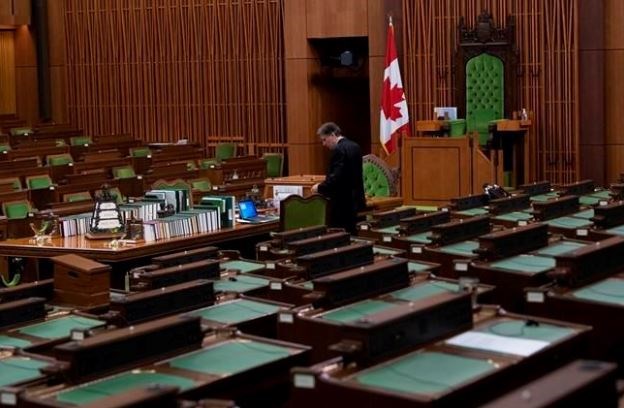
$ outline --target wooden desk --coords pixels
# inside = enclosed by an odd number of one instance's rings
[[[0,257],[20,257],[33,258],[37,260],[45,259],[60,255],[73,254],[80,255],[112,266],[111,286],[115,287],[123,287],[123,280],[125,272],[132,267],[145,262],[150,258],[159,255],[187,249],[192,249],[234,240],[242,240],[261,236],[278,230],[280,224],[276,221],[262,224],[238,224],[232,228],[227,228],[214,232],[199,234],[152,242],[131,244],[115,249],[109,247],[109,240],[88,240],[84,236],[60,237],[55,237],[41,247],[31,243],[31,238],[8,239],[0,242]],[[32,271],[25,277],[21,277],[27,281],[39,279],[38,271]],[[6,262],[0,262],[0,265],[6,265]]]
[[[273,190],[274,186],[301,186],[303,189],[303,198],[312,195],[311,188],[314,184],[319,183],[325,180],[325,175],[293,175],[295,176],[290,176],[275,178],[269,178],[265,180],[264,198],[273,198]],[[359,215],[364,215],[376,211],[382,211],[398,207],[403,204],[403,197],[366,197],[366,209]]]
[[[530,170],[532,166],[530,162],[530,158],[528,144],[528,132],[532,122],[529,120],[505,119],[496,121],[488,127],[493,136],[492,144],[492,148],[503,152],[503,172],[511,171],[514,179],[510,180],[513,187],[523,184],[531,180]],[[503,180],[494,180],[495,183],[502,185]],[[498,166],[498,162],[494,161],[495,166]]]

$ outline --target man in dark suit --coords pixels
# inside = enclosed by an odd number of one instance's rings
[[[362,156],[360,147],[357,143],[342,136],[340,128],[332,122],[322,124],[317,132],[321,140],[323,146],[331,150],[332,154],[325,181],[312,187],[313,192],[318,192],[329,199],[329,226],[342,228],[351,233],[356,233],[357,212],[365,208],[365,200],[362,171]]]

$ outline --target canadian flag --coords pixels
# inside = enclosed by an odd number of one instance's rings
[[[398,61],[393,28],[392,19],[390,19],[387,34],[387,46],[386,51],[384,76],[381,101],[380,122],[380,141],[387,154],[391,154],[397,149],[398,139],[401,133],[409,135],[409,121],[408,108],[402,83]]]

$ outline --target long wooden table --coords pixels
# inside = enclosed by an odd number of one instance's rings
[[[43,260],[59,255],[74,254],[86,257],[112,266],[113,272],[110,283],[115,287],[119,287],[123,281],[123,276],[128,269],[148,260],[152,257],[172,252],[212,245],[219,245],[225,242],[251,240],[255,238],[261,239],[270,232],[277,231],[279,227],[279,221],[260,224],[238,224],[232,228],[225,228],[215,232],[199,234],[151,242],[145,242],[125,245],[117,248],[111,248],[109,240],[88,240],[84,236],[62,237],[54,237],[44,244],[39,246],[31,242],[31,238],[8,239],[0,242],[0,273],[6,273],[8,267],[7,258],[12,257],[21,257],[36,260]],[[29,280],[40,279],[39,271],[28,270],[22,279]],[[229,246],[225,249],[238,249]]]

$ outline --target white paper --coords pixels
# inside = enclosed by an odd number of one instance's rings
[[[446,341],[447,344],[462,347],[484,350],[527,357],[535,353],[548,346],[550,344],[544,341],[504,336],[494,334],[475,331],[469,331],[453,337]]]
[[[273,188],[273,194],[274,202],[276,203],[286,198],[291,195],[296,195],[303,196],[303,186],[299,185],[274,185]]]

